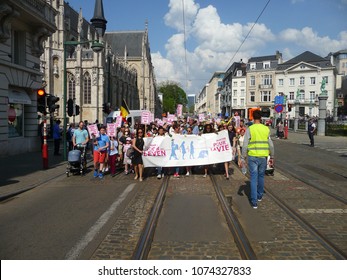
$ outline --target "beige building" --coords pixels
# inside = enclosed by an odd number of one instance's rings
[[[295,118],[295,104],[298,104],[300,117],[309,116],[319,116],[319,106],[318,97],[321,93],[322,80],[325,79],[325,91],[328,96],[327,103],[327,116],[333,116],[335,96],[335,68],[331,63],[329,59],[321,57],[313,53],[307,51],[283,63],[278,65],[276,72],[276,95],[282,95],[287,96],[288,118]]]
[[[222,83],[224,76],[224,72],[219,71],[214,73],[210,80],[208,84],[207,83],[199,94],[196,99],[195,109],[196,113],[203,113],[212,117],[216,117],[220,112],[220,88],[222,87]]]
[[[258,108],[265,112],[270,113],[273,106],[273,101],[275,97],[276,93],[275,75],[277,66],[280,63],[282,63],[282,54],[277,51],[275,55],[266,56],[258,57],[254,57],[250,58],[247,64],[247,70],[246,74],[247,80],[247,99],[246,103],[247,111],[245,117],[249,118],[249,109],[254,108]]]
[[[25,153],[41,149],[38,134],[37,95],[37,90],[43,86],[42,81],[42,73],[40,67],[40,57],[44,51],[44,46],[43,42],[48,38],[56,31],[55,18],[57,11],[44,0],[20,0],[9,0],[5,1],[0,1],[0,8],[1,12],[0,19],[0,113],[0,154],[5,155]]]

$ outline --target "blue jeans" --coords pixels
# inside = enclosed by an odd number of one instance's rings
[[[257,199],[261,199],[263,195],[264,189],[264,180],[265,172],[267,165],[267,157],[258,157],[248,156],[248,164],[251,180],[251,195],[250,200],[252,204],[257,204]]]

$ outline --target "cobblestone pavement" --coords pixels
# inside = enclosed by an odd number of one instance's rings
[[[236,259],[240,259],[240,254],[226,223],[224,216],[219,206],[218,200],[209,177],[203,179],[202,175],[195,175],[188,177],[181,176],[179,179],[171,179],[170,182],[162,216],[160,217],[148,259],[158,259],[187,260],[192,259],[196,260],[211,259],[215,260]],[[193,204],[197,196],[202,196],[209,197],[194,203],[198,204],[190,206],[186,205],[186,209],[181,211],[181,215],[192,216],[192,218],[200,216],[194,212],[200,210],[194,210],[195,206],[205,209],[200,211],[203,220],[197,223],[186,218],[192,224],[184,226],[184,222],[180,221],[175,221],[174,215],[165,215],[165,211],[168,212],[169,204],[177,203],[180,196],[184,196]],[[226,238],[218,232],[207,230],[209,227],[213,227],[217,230],[218,225],[212,224],[207,215],[204,217],[204,210],[210,212],[214,211],[209,206],[206,199],[212,199],[213,203],[217,206],[217,215],[213,218],[220,223],[226,234]],[[169,233],[174,230],[170,224],[174,222],[174,228],[176,225],[181,226],[179,234]],[[170,231],[164,235],[164,237],[157,236],[157,231]],[[206,234],[200,234],[195,231],[206,231]],[[171,206],[173,212],[178,210]],[[164,227],[167,229],[160,229]]]
[[[335,259],[314,237],[287,214],[269,197],[265,195],[257,210],[251,208],[248,201],[249,189],[249,180],[241,174],[237,167],[234,167],[234,172],[230,184],[224,184],[224,191],[226,195],[232,197],[232,208],[236,212],[256,254],[259,259],[290,259],[299,260],[320,259],[322,260]],[[266,177],[266,187],[273,191],[282,198],[291,206],[303,209],[321,208],[326,209],[336,208],[343,209],[342,212],[346,211],[346,207],[327,197],[317,191],[311,189],[311,187],[297,180],[288,177],[276,171],[274,177]],[[337,245],[346,252],[346,233],[345,235],[346,221],[341,213],[333,214],[307,214],[303,216],[319,230],[322,230],[325,235]],[[319,205],[316,201],[320,201]],[[224,179],[219,178],[220,181]]]
[[[160,184],[151,176],[142,182],[135,181],[133,182],[138,182],[135,187],[140,189],[132,200],[127,208],[123,212],[120,218],[116,222],[106,237],[102,242],[91,258],[95,260],[108,260],[115,259],[120,260],[122,259],[127,260],[131,259],[149,214],[158,192],[160,188]],[[128,176],[120,175],[120,177],[128,181],[133,175]]]

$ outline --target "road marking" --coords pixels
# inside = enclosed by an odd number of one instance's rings
[[[70,260],[77,259],[77,258],[80,254],[86,247],[95,237],[99,232],[101,229],[107,222],[113,214],[115,211],[125,199],[130,192],[134,189],[135,183],[132,183],[127,187],[114,203],[110,206],[108,210],[102,214],[96,222],[88,231],[84,237],[66,254],[65,259]]]
[[[345,214],[347,213],[347,209],[298,209],[298,211],[304,214],[323,214],[321,213],[328,214]]]

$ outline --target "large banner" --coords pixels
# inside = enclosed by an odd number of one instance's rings
[[[195,135],[186,135],[160,136],[144,138],[145,142],[145,148],[142,156],[143,162],[145,167],[168,167],[191,166],[205,165],[224,162],[231,161],[232,157],[232,151],[227,131],[225,130],[216,133],[202,134],[201,136]]]

